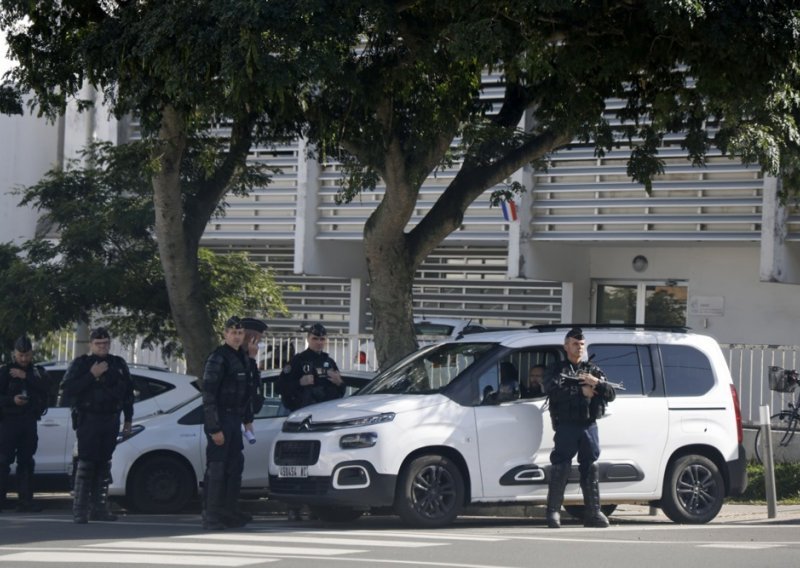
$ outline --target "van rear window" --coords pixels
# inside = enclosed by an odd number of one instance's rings
[[[716,383],[711,365],[706,355],[691,346],[671,345],[664,345],[660,347],[662,357],[664,373],[666,395],[673,397],[688,397],[701,395],[710,391]]]

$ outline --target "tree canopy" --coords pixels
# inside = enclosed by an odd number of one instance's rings
[[[207,352],[212,326],[196,292],[196,247],[203,229],[233,177],[244,171],[247,150],[254,140],[273,140],[302,133],[321,156],[338,158],[349,169],[340,197],[345,201],[383,181],[385,196],[365,225],[364,237],[377,348],[381,363],[390,363],[415,347],[411,294],[414,272],[428,253],[461,224],[466,208],[487,189],[495,188],[495,200],[506,199],[523,188],[507,182],[511,173],[578,139],[596,144],[598,154],[625,143],[632,149],[627,174],[649,188],[663,168],[657,149],[666,134],[680,133],[691,160],[700,167],[713,145],[776,174],[796,172],[800,17],[794,2],[767,0],[544,0],[268,1],[81,2],[0,0],[9,46],[21,63],[13,77],[22,89],[32,89],[43,112],[57,112],[87,81],[101,89],[117,115],[138,112],[158,165],[152,179],[157,234],[173,316],[189,352]],[[192,185],[179,182],[195,135],[214,123],[229,125],[226,148]],[[459,163],[460,171],[414,228],[407,231],[423,181],[442,164]],[[495,102],[481,88],[488,72],[502,89]],[[617,108],[617,120],[605,119],[611,101]]]
[[[142,347],[160,348],[165,356],[183,354],[171,313],[153,229],[154,219],[152,193],[147,169],[149,153],[143,143],[114,146],[103,142],[84,151],[88,166],[80,168],[75,160],[65,170],[53,169],[38,184],[20,189],[23,205],[29,205],[42,212],[40,235],[18,247],[2,245],[0,256],[0,341],[9,349],[15,338],[24,333],[40,337],[79,321],[98,319],[110,327],[115,336],[129,343],[139,340]],[[270,272],[250,261],[244,253],[218,255],[206,249],[199,249],[201,295],[218,330],[230,314],[272,315],[286,310],[279,288]],[[58,240],[48,238],[49,228],[58,230]]]

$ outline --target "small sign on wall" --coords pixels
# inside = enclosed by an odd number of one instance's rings
[[[720,296],[690,296],[688,303],[688,314],[691,316],[724,316],[724,297]]]

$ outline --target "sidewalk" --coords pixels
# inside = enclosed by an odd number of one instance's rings
[[[712,523],[752,523],[756,522],[790,524],[800,524],[800,505],[778,505],[776,509],[776,515],[773,519],[768,517],[768,509],[766,504],[759,504],[755,505],[735,503],[726,503]],[[645,505],[636,505],[622,504],[617,508],[611,519],[640,522],[660,522],[667,523],[671,522],[659,508],[655,510],[655,515],[650,515],[650,508]]]

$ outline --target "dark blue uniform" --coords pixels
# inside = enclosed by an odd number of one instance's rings
[[[76,522],[85,523],[88,516],[96,520],[115,520],[115,516],[108,511],[108,485],[111,480],[111,459],[120,430],[120,418],[122,413],[125,422],[132,422],[134,396],[132,380],[126,362],[120,357],[112,355],[101,358],[96,355],[87,354],[78,357],[70,364],[62,383],[63,397],[72,403],[73,419],[78,445],[78,461],[75,482],[73,511]],[[95,377],[90,371],[93,364],[105,361],[109,368],[99,377]],[[90,495],[92,507],[91,515],[88,511]]]
[[[253,406],[259,375],[258,370],[243,349],[236,350],[225,343],[213,351],[207,360],[203,378],[204,429],[207,436],[207,447],[206,452],[207,464],[204,482],[204,527],[209,528],[219,528],[223,526],[242,526],[250,519],[237,508],[244,462],[241,425],[251,423],[254,417]],[[210,436],[219,432],[224,433],[224,444],[217,446]]]
[[[567,360],[555,364],[548,369],[545,376],[545,385],[549,398],[549,409],[554,432],[554,448],[550,456],[551,463],[547,510],[549,527],[559,525],[558,518],[555,514],[560,509],[573,458],[577,455],[578,459],[581,486],[584,496],[586,516],[585,525],[591,526],[607,526],[607,520],[600,512],[598,468],[596,462],[600,454],[600,446],[596,420],[604,415],[607,403],[613,401],[616,395],[614,389],[605,380],[605,375],[600,368],[590,362],[574,364]],[[594,397],[588,398],[582,394],[582,386],[575,380],[561,380],[561,373],[574,376],[582,372],[586,372],[602,380],[594,388]]]
[[[37,422],[48,408],[49,379],[46,372],[42,367],[31,364],[24,368],[15,362],[0,367],[0,509],[2,509],[7,494],[7,482],[11,465],[16,459],[17,465],[16,476],[17,478],[18,510],[33,510],[33,476],[35,464],[34,456],[38,446]],[[25,372],[25,379],[12,377],[10,370],[16,368]],[[17,395],[27,396],[28,403],[20,406],[15,402]]]
[[[327,369],[339,371],[335,361],[325,352],[317,352],[311,349],[307,349],[296,355],[282,371],[277,381],[276,388],[285,407],[291,411],[316,403],[343,397],[346,391],[346,385],[336,385],[327,378]],[[300,385],[301,376],[309,374],[314,376],[314,385]]]

